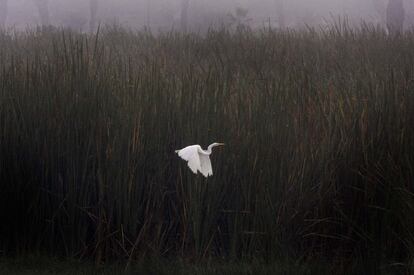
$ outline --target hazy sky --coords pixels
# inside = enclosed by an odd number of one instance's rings
[[[152,29],[165,28],[178,24],[180,17],[180,0],[100,0],[99,4],[98,21],[102,23],[110,23],[114,22],[139,28],[149,23]],[[320,24],[326,19],[330,20],[338,16],[345,14],[355,22],[363,20],[376,23],[380,22],[381,17],[375,10],[372,4],[373,0],[284,0],[284,10],[286,25],[296,27],[303,23]],[[234,11],[236,7],[241,7],[249,10],[248,14],[250,25],[259,26],[271,22],[276,22],[277,16],[276,0],[190,0],[189,19],[196,24],[206,24],[213,18],[223,16]],[[85,28],[89,19],[89,0],[49,0],[49,8],[51,23],[55,25],[66,25],[78,28]],[[13,26],[21,28],[39,23],[39,16],[32,0],[8,0],[8,7],[7,26]],[[414,1],[406,0],[407,13],[410,18],[412,7]],[[388,0],[379,0],[384,2]]]

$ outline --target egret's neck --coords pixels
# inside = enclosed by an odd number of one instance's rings
[[[215,144],[210,144],[205,152],[208,154],[211,154],[212,152],[212,148],[216,146]]]

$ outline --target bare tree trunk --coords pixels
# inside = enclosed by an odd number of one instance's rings
[[[34,0],[35,3],[39,13],[41,24],[42,26],[46,26],[50,25],[50,20],[49,11],[48,0]]]
[[[383,14],[386,8],[385,3],[383,0],[372,0],[372,4],[375,10],[378,14]]]
[[[378,21],[376,23],[387,30],[389,29],[386,26],[386,21],[387,2],[390,0],[373,0],[371,1],[374,11],[376,12]]]
[[[285,22],[284,0],[275,0],[276,8],[277,21],[278,23],[279,28],[285,28],[286,25]]]
[[[8,1],[6,0],[0,0],[0,28],[4,27],[6,23],[7,19],[8,9]]]
[[[181,0],[181,29],[183,32],[187,32],[188,28],[188,16],[189,0]]]
[[[386,12],[386,17],[387,27],[390,34],[395,34],[403,32],[403,28],[405,13],[403,2],[403,0],[389,0]]]
[[[385,19],[386,9],[386,4],[385,0],[372,0],[372,2],[374,9],[379,16],[380,16],[381,20],[384,20]]]
[[[90,32],[95,32],[96,30],[96,26],[97,16],[99,5],[98,0],[90,0],[90,20],[89,22]]]
[[[151,22],[151,0],[147,0],[146,13],[146,24],[148,28],[150,28]]]

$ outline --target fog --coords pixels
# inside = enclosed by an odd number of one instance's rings
[[[39,25],[51,25],[67,27],[84,31],[95,30],[99,24],[103,25],[115,23],[135,29],[147,27],[154,31],[177,29],[188,29],[194,31],[203,31],[212,25],[216,25],[232,27],[241,25],[259,29],[265,26],[299,28],[305,26],[325,26],[340,18],[346,18],[350,24],[357,25],[364,22],[385,27],[385,12],[388,0],[255,0],[151,0],[9,0],[0,0],[0,25],[6,28],[22,29]],[[414,9],[414,1],[406,0],[404,4],[405,12],[404,28],[408,28],[412,25]]]

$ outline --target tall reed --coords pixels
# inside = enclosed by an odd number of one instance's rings
[[[345,258],[357,255],[376,261],[408,261],[414,252],[414,66],[414,33],[393,37],[373,28],[349,29],[343,26],[334,26],[326,31],[263,30],[258,32],[243,30],[233,33],[223,30],[211,31],[204,36],[194,34],[166,33],[155,36],[148,32],[133,32],[117,27],[108,28],[92,36],[61,30],[49,29],[0,34],[0,163],[1,201],[0,251],[21,253],[37,251],[102,261],[117,258],[131,260],[148,255],[189,257],[197,259],[214,256],[242,259],[256,257],[268,260],[286,256],[309,257],[323,255]],[[190,144],[208,145],[212,141],[226,142],[227,147],[212,154],[214,176],[207,179],[193,175],[182,161],[174,154],[174,150]]]

